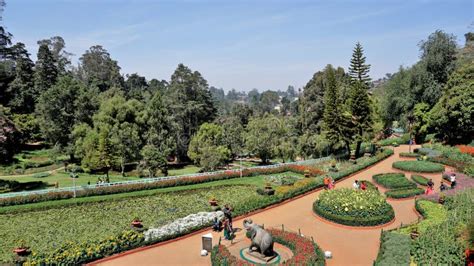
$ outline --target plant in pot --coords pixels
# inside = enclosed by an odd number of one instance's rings
[[[309,178],[310,177],[310,173],[309,169],[305,169],[304,172],[304,176],[305,178]]]
[[[29,248],[24,240],[20,240],[17,245],[17,246],[13,251],[19,256],[25,256],[29,254]]]
[[[443,204],[444,204],[446,199],[446,195],[443,193],[441,193],[439,194],[438,203]]]
[[[209,204],[214,207],[218,206],[218,202],[216,198],[214,197],[216,196],[211,196],[209,200]]]
[[[133,227],[138,228],[142,228],[143,226],[142,221],[137,217],[136,217],[132,220],[131,224]]]
[[[273,195],[275,194],[275,190],[272,187],[270,183],[266,183],[265,187],[264,188],[264,193],[267,195]]]
[[[337,165],[335,160],[332,160],[331,163],[329,170],[329,171],[334,172],[338,172]]]
[[[410,237],[413,239],[416,239],[420,234],[418,230],[418,227],[414,226],[416,227],[413,227],[410,233]]]

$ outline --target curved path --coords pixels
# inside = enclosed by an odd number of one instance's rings
[[[312,205],[321,191],[320,189],[306,195],[248,216],[256,223],[263,224],[267,227],[281,227],[283,223],[286,230],[300,231],[303,235],[314,238],[316,242],[324,251],[328,250],[332,252],[333,258],[327,260],[327,265],[372,265],[377,255],[379,248],[379,241],[381,228],[371,229],[350,228],[327,222],[313,216]],[[210,265],[210,256],[200,257],[201,243],[201,235],[209,233],[213,234],[215,245],[222,233],[217,233],[207,230],[203,232],[185,237],[176,240],[141,248],[100,260],[91,265]],[[408,152],[408,145],[396,147],[394,155],[350,177],[338,182],[335,188],[346,187],[351,187],[354,180],[371,180],[372,175],[389,172],[404,172],[391,167],[393,162],[401,160],[411,160],[407,158],[399,158],[399,152]],[[387,200],[394,208],[396,218],[394,222],[384,227],[383,230],[395,228],[403,224],[413,223],[418,220],[418,215],[414,210],[414,199],[407,199],[403,200]],[[242,242],[248,241],[245,237],[245,230],[236,233],[236,237],[232,243],[222,240],[227,246],[242,245]],[[441,180],[441,173],[422,175],[433,179],[437,190]],[[234,227],[242,227],[243,216],[234,220]],[[411,173],[406,172],[409,179]]]

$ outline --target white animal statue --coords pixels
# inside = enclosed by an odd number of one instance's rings
[[[249,252],[257,251],[264,256],[273,256],[274,254],[273,246],[274,244],[271,234],[258,225],[257,224],[253,224],[252,220],[244,220],[243,223],[244,226],[247,231],[250,232],[250,237],[252,242],[249,248]]]

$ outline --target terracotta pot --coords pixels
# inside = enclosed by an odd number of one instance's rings
[[[416,239],[419,235],[419,233],[417,232],[412,232],[411,231],[410,236],[412,239]]]
[[[16,248],[15,250],[14,248],[14,251],[18,256],[22,256],[27,255],[28,251],[28,249],[26,248]]]
[[[209,204],[212,206],[217,206],[217,200],[209,200]]]
[[[444,204],[445,200],[444,198],[439,198],[438,201],[438,203],[443,204]]]

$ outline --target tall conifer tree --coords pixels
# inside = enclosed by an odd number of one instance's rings
[[[368,74],[370,70],[370,65],[366,63],[366,57],[365,57],[363,52],[364,52],[363,48],[359,42],[358,41],[353,51],[353,53],[351,61],[350,60],[349,74],[353,80],[356,80],[360,82],[364,82],[367,86],[371,79],[370,78]]]

